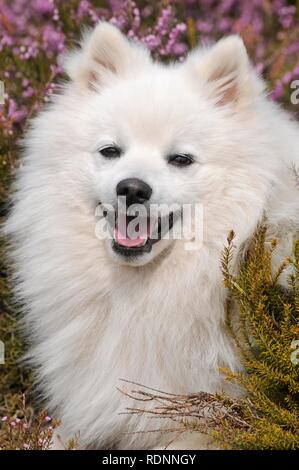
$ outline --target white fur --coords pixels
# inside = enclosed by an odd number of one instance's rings
[[[291,169],[291,163],[299,164],[299,127],[264,95],[262,82],[251,69],[243,43],[238,37],[227,38],[208,49],[198,49],[182,64],[164,65],[152,62],[147,51],[128,41],[113,26],[100,23],[93,33],[85,38],[81,49],[71,54],[65,65],[72,79],[49,107],[34,120],[25,142],[27,149],[17,178],[13,210],[5,228],[11,236],[17,276],[17,294],[25,304],[25,317],[32,344],[30,355],[36,369],[41,390],[50,411],[62,421],[60,432],[64,440],[80,431],[80,447],[150,448],[161,444],[159,433],[130,433],[157,427],[157,423],[144,416],[139,417],[122,414],[129,402],[117,389],[121,377],[174,393],[221,390],[225,385],[218,370],[221,365],[235,369],[240,367],[238,358],[225,329],[225,291],[219,266],[219,259],[229,230],[235,230],[237,248],[248,240],[265,212],[274,234],[294,233],[298,228],[299,203]],[[162,241],[155,244],[153,251],[136,264],[126,266],[109,248],[109,243],[96,239],[94,210],[99,201],[114,203],[116,183],[126,177],[140,177],[153,186],[153,203],[202,203],[204,207],[204,243],[200,251],[185,251],[183,241]],[[116,141],[127,150],[125,155],[114,161],[106,161],[96,152],[102,143]],[[189,168],[179,169],[167,164],[165,157],[174,152],[191,152],[197,160]],[[285,256],[291,246],[282,239],[280,256]]]

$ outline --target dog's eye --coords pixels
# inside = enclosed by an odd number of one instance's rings
[[[168,163],[177,166],[187,166],[193,163],[193,158],[191,155],[181,154],[174,154],[176,155],[171,155],[168,159]]]
[[[116,158],[120,157],[121,153],[121,151],[119,147],[113,145],[109,145],[109,146],[104,147],[98,151],[98,152],[106,158]]]

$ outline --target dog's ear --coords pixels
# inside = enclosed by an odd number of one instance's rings
[[[130,41],[114,26],[106,22],[100,22],[93,31],[84,33],[80,49],[70,52],[66,58],[65,63],[65,69],[70,78],[79,86],[99,89],[112,81],[115,76],[136,73],[137,69],[146,66],[150,61],[149,53],[145,48]]]
[[[239,36],[230,36],[221,40],[211,47],[203,50],[196,51],[191,54],[187,63],[196,79],[199,82],[208,89],[208,93],[216,104],[220,105],[249,102],[252,98],[262,90],[261,82],[254,76],[244,43]]]

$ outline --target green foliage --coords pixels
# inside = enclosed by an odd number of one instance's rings
[[[266,226],[261,226],[254,237],[244,260],[237,275],[231,272],[231,262],[233,254],[233,232],[228,238],[228,244],[223,253],[222,267],[225,283],[238,307],[240,313],[241,325],[236,332],[231,318],[229,318],[229,330],[233,335],[243,359],[245,372],[235,375],[226,371],[229,380],[239,383],[246,390],[246,397],[240,400],[240,415],[248,428],[237,428],[225,419],[215,433],[216,437],[225,442],[229,447],[241,449],[299,449],[299,343],[294,342],[299,339],[299,242],[295,243],[293,256],[283,261],[274,274],[271,268],[271,258],[277,242],[266,243]],[[278,281],[286,268],[291,268],[288,288],[282,287]]]
[[[0,340],[5,344],[5,363],[0,365],[0,417],[5,414],[14,415],[19,405],[20,396],[25,390],[29,399],[31,384],[31,375],[29,371],[25,369],[21,362],[22,355],[24,354],[25,347],[21,332],[21,324],[18,320],[16,309],[12,302],[10,291],[10,283],[8,279],[7,271],[4,260],[7,258],[4,253],[5,249],[3,244],[0,250],[0,258],[3,262],[0,266],[1,277],[0,282]]]

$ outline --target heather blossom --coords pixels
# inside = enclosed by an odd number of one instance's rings
[[[4,416],[1,418],[0,435],[1,446],[0,450],[16,449],[17,450],[39,450],[48,449],[51,445],[53,437],[53,433],[59,424],[59,422],[48,416],[45,411],[42,411],[32,418],[32,414],[29,408],[27,410],[24,396],[19,401],[17,415],[13,417]],[[18,416],[19,413],[21,417]]]
[[[100,20],[110,21],[126,33],[131,39],[143,42],[152,52],[153,56],[167,61],[173,59],[183,60],[189,49],[199,41],[205,44],[231,33],[241,34],[246,44],[257,71],[265,76],[270,82],[271,97],[288,105],[290,93],[289,84],[298,77],[299,51],[298,6],[286,0],[275,0],[271,2],[256,0],[249,2],[238,0],[192,0],[155,3],[146,1],[121,0],[109,0],[105,3],[95,0],[73,0],[66,2],[59,0],[4,0],[1,5],[0,28],[0,54],[5,65],[4,75],[5,87],[8,98],[0,108],[0,133],[11,138],[22,130],[27,118],[40,108],[44,102],[49,100],[55,89],[55,85],[63,76],[60,59],[66,48],[79,38],[81,26],[93,26]]]

